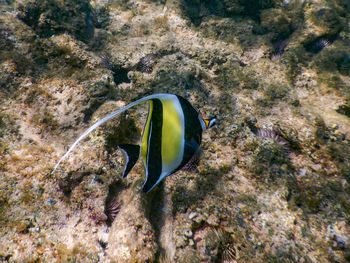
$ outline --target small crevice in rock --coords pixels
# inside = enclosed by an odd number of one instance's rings
[[[192,0],[182,0],[180,5],[183,12],[185,16],[189,18],[192,23],[196,26],[200,25],[202,21],[206,16],[227,17],[247,16],[256,21],[260,22],[260,16],[261,10],[271,8],[274,6],[274,2],[270,0],[264,1],[265,0],[255,1],[256,0],[240,1],[218,0],[213,1],[205,0],[206,1]]]
[[[107,217],[107,221],[106,222],[108,226],[111,226],[114,220],[119,212],[122,205],[122,204],[119,198],[119,194],[124,188],[122,184],[118,181],[116,181],[109,186],[109,189],[105,204],[104,212]]]
[[[317,38],[306,43],[304,43],[304,47],[306,51],[316,54],[320,52],[326,47],[330,45],[337,39],[338,35],[339,34],[334,34],[336,35],[325,35]]]
[[[349,105],[345,105],[339,106],[337,110],[335,111],[350,118],[350,103]]]
[[[288,43],[288,40],[286,39],[282,39],[284,40],[280,40],[273,43],[273,51],[270,56],[271,61],[275,61],[282,57],[285,49]]]
[[[112,68],[113,76],[114,81],[117,86],[122,83],[130,83],[130,79],[128,77],[128,70],[122,67],[114,67]]]
[[[99,239],[98,242],[102,249],[105,250],[108,244],[108,243],[103,241]]]
[[[140,71],[146,73],[152,73],[153,69],[153,66],[157,63],[159,59],[167,55],[170,55],[179,52],[179,50],[175,48],[172,48],[168,50],[162,50],[151,53],[148,54],[141,58],[137,64],[134,66],[135,70]]]
[[[106,101],[106,97],[102,97],[100,98],[93,98],[91,99],[92,101],[90,105],[90,107],[83,111],[84,116],[83,121],[84,123],[88,123],[92,116],[95,111]]]
[[[59,179],[58,183],[59,187],[62,191],[66,197],[69,197],[73,189],[79,185],[82,181],[84,176],[90,175],[90,172],[75,172],[70,174],[65,178]]]
[[[130,83],[130,78],[129,80],[128,75],[129,69],[122,67],[124,66],[114,64],[111,60],[109,55],[107,54],[101,58],[101,64],[113,72],[113,79],[116,86],[117,86],[122,83]]]

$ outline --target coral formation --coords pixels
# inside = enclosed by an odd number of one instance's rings
[[[300,262],[349,262],[350,258],[350,88],[350,6],[345,0],[250,0],[182,1],[118,0],[114,1],[88,0],[71,1],[65,0],[7,0],[0,3],[0,261],[9,262]],[[137,143],[148,113],[145,107],[138,107],[107,123],[88,136],[54,175],[50,173],[54,164],[83,130],[101,117],[141,97],[164,92],[179,94],[196,106],[204,117],[218,116],[217,125],[203,134],[201,158],[193,160],[195,169],[183,169],[169,177],[149,194],[142,193],[142,164],[138,163],[126,180],[120,180],[125,159],[116,146],[121,143]]]

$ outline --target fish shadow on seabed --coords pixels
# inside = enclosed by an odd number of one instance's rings
[[[171,254],[176,252],[172,248],[173,242],[173,222],[176,217],[177,213],[186,213],[188,208],[205,199],[205,197],[213,192],[224,173],[214,169],[209,169],[208,173],[205,177],[197,171],[195,176],[195,186],[193,190],[191,190],[186,187],[187,183],[188,172],[182,172],[175,180],[177,181],[175,189],[171,190],[172,187],[167,187],[167,180],[160,183],[152,192],[145,194],[145,205],[148,206],[145,210],[147,220],[150,222],[155,234],[155,241],[158,247],[156,258],[158,258],[166,254],[171,257]]]
[[[146,217],[150,223],[154,231],[155,235],[155,241],[158,245],[158,249],[157,254],[163,254],[165,250],[162,245],[161,236],[164,227],[169,213],[168,214],[169,205],[167,201],[167,196],[165,192],[165,184],[163,180],[151,193],[145,194],[149,202],[148,203],[149,207],[146,211]],[[170,220],[172,221],[172,217]]]
[[[198,172],[195,176],[195,185],[192,190],[184,186],[188,183],[184,182],[178,183],[179,186],[176,188],[171,198],[173,206],[172,207],[172,214],[174,217],[179,213],[185,213],[189,207],[193,205],[198,204],[204,200],[207,196],[212,194],[216,190],[216,185],[220,182],[222,177],[225,173],[217,169],[207,167],[206,172]],[[182,181],[187,181],[187,178],[182,179],[178,178]]]

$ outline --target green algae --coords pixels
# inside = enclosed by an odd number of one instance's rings
[[[265,178],[266,175],[268,180],[275,181],[282,174],[280,173],[285,173],[285,169],[286,169],[289,162],[288,157],[285,152],[285,150],[282,146],[276,143],[261,145],[256,149],[254,154],[252,158],[252,161],[248,168],[253,174],[259,178]],[[285,165],[286,167],[282,166]]]
[[[283,99],[288,93],[291,88],[283,84],[273,84],[271,85],[270,85],[264,89],[264,92],[268,99],[269,100],[271,101]]]
[[[3,226],[4,223],[5,225],[8,220],[7,216],[6,216],[8,211],[11,207],[11,206],[9,202],[9,197],[8,197],[6,192],[2,191],[0,194],[0,221]]]
[[[324,72],[330,72],[334,73],[338,71],[340,74],[345,75],[343,74],[348,72],[349,62],[347,58],[348,57],[348,53],[345,48],[338,48],[336,49],[329,49],[325,50],[322,52],[316,57],[314,59],[312,63],[312,66],[316,68],[317,71],[321,73]]]
[[[268,32],[272,32],[275,34],[273,38],[273,42],[279,39],[286,39],[292,32],[292,22],[296,24],[299,22],[297,20],[298,16],[295,16],[291,19],[286,11],[287,10],[276,8],[271,8],[263,11],[262,12],[260,18],[261,16],[261,26]]]
[[[51,0],[49,1],[26,1],[25,3],[18,6],[18,17],[35,30],[41,37],[48,37],[59,32],[69,32],[75,35],[79,40],[88,40],[93,34],[93,21],[91,8],[88,1],[83,0],[74,2],[68,1],[59,1]]]
[[[331,143],[328,149],[329,150],[330,158],[334,159],[339,169],[348,182],[350,182],[350,159],[348,155],[344,154],[350,150],[350,147],[348,143],[340,142],[335,142]]]
[[[3,157],[10,152],[11,147],[11,143],[10,142],[16,138],[19,138],[19,134],[18,127],[13,119],[8,114],[0,112],[0,155]],[[4,171],[6,168],[6,159],[4,158],[0,158],[0,171]]]

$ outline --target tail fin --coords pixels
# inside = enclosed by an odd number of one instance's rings
[[[120,114],[125,111],[138,104],[147,101],[154,99],[161,98],[163,98],[170,95],[171,94],[152,94],[154,95],[147,96],[131,103],[116,111],[109,114],[97,122],[86,130],[71,146],[68,150],[61,158],[55,166],[52,172],[53,174],[57,168],[60,164],[69,154],[80,141],[84,138],[91,132],[104,123]]]

